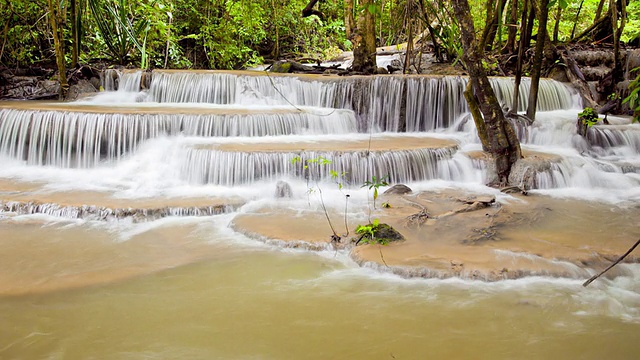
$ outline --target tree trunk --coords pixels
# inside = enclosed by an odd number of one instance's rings
[[[562,15],[562,6],[561,8],[559,4],[555,5],[557,6],[555,17],[555,23],[553,33],[553,44],[557,44],[558,42],[559,30],[559,26]]]
[[[511,0],[510,16],[509,21],[508,36],[507,41],[505,46],[502,50],[502,53],[507,54],[513,54],[515,50],[516,37],[517,33],[518,8],[518,0]],[[523,11],[527,11],[524,9],[523,7]],[[526,4],[524,7],[526,8]]]
[[[76,0],[70,0],[70,9],[71,25],[72,47],[72,56],[71,67],[75,67],[78,63],[79,47],[79,35],[78,22],[79,22],[77,9],[77,5]]]
[[[524,36],[525,36],[525,47],[528,48],[530,47],[533,30],[534,22],[536,14],[535,5],[534,7],[533,3],[535,0],[530,0],[529,13],[528,17],[527,24]]]
[[[614,67],[612,71],[612,89],[610,89],[609,93],[614,93],[616,84],[623,80],[623,68],[620,50],[620,38],[626,24],[626,0],[611,0],[610,5],[612,17],[612,28],[614,51]],[[618,7],[620,10],[620,23],[618,26]],[[617,3],[621,6],[617,7],[616,3]]]
[[[49,14],[50,23],[53,35],[57,67],[58,67],[60,87],[60,99],[62,100],[66,97],[69,87],[66,76],[65,57],[61,28],[59,29],[60,20],[59,15],[59,2],[56,0],[48,0]]]
[[[352,35],[354,46],[354,57],[352,70],[358,72],[373,73],[376,69],[375,21],[372,8],[374,4],[373,0],[363,0],[360,4],[363,10],[359,14],[357,21],[357,27]]]
[[[354,6],[354,0],[344,0],[344,21],[346,37],[348,39],[350,39],[352,35],[355,23],[354,18],[353,10]]]
[[[493,15],[490,26],[486,26],[485,29],[486,36],[483,40],[483,45],[486,50],[489,51],[493,48],[493,44],[495,40],[498,29],[501,25],[502,16],[507,0],[499,0],[496,4],[496,8],[494,10]]]
[[[600,0],[599,4],[598,5],[594,19],[594,25],[601,17],[603,8],[606,0]]]
[[[507,184],[512,165],[521,157],[520,145],[512,125],[505,118],[503,112],[489,81],[483,65],[483,53],[475,37],[475,31],[471,14],[467,0],[453,0],[452,2],[455,16],[460,28],[464,52],[462,59],[469,73],[469,80],[465,93],[465,97],[471,110],[483,148],[494,160],[498,177],[497,181],[501,184]]]
[[[527,117],[534,121],[535,117],[538,95],[538,88],[541,72],[544,48],[547,35],[546,29],[548,17],[548,0],[539,0],[537,8],[538,18],[538,32],[536,40],[536,44],[534,58],[531,73],[531,84],[528,101],[527,112]]]
[[[575,38],[574,37],[576,28],[579,18],[584,2],[584,0],[581,0],[576,16],[574,22],[571,33],[570,38],[571,39]]]
[[[521,81],[522,73],[522,65],[525,52],[525,44],[526,38],[522,33],[528,28],[527,23],[527,16],[528,0],[524,0],[523,5],[523,9],[521,19],[520,31],[521,33],[519,45],[518,50],[518,54],[516,66],[515,76],[514,93],[512,106],[511,110],[513,113],[517,113],[519,105],[519,89]]]

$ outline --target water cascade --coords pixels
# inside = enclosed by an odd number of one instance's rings
[[[297,176],[313,181],[317,180],[330,181],[332,172],[345,175],[340,179],[347,184],[359,185],[375,176],[388,176],[389,181],[396,183],[405,183],[440,178],[446,180],[454,180],[448,176],[451,172],[442,170],[441,160],[450,160],[457,147],[391,151],[314,151],[292,152],[233,152],[194,148],[187,151],[187,155],[182,167],[182,173],[186,175],[189,182],[199,184],[212,184],[230,186],[248,183],[259,180],[268,180],[273,181],[282,177]],[[325,166],[310,161],[319,158],[326,159],[331,163]]]
[[[640,215],[640,129],[628,119],[609,117],[611,124],[589,127],[587,139],[576,134],[576,118],[581,106],[575,91],[565,84],[543,79],[536,122],[518,127],[525,159],[517,163],[516,183],[530,186],[529,195],[504,193],[484,185],[492,171],[476,135],[462,95],[467,79],[455,76],[408,76],[342,77],[206,71],[108,71],[103,78],[104,93],[73,103],[0,102],[0,307],[2,315],[0,358],[264,358],[467,358],[612,358],[633,358],[638,354],[635,339],[640,328],[640,264],[621,264],[586,289],[581,285],[585,278],[605,267],[640,236],[636,221]],[[407,239],[392,245],[353,245],[356,226],[378,221],[394,225]],[[502,104],[511,105],[512,79],[490,79]],[[413,189],[408,195],[387,195],[379,178]],[[519,111],[523,110],[530,82],[523,81]],[[423,324],[450,324],[465,318],[465,326],[427,326]],[[333,233],[342,237],[338,245],[330,239]],[[282,339],[292,339],[291,346],[282,347]]]
[[[463,94],[466,84],[466,78],[457,76],[398,76],[341,78],[314,76],[267,75],[243,72],[199,72],[155,71],[152,76],[148,100],[160,102],[201,102],[219,104],[231,104],[252,103],[323,107],[353,109],[359,116],[361,130],[373,126],[376,131],[428,131],[447,128],[468,111]],[[539,110],[546,111],[578,107],[579,100],[575,91],[564,84],[552,80],[542,79],[540,86]],[[491,81],[500,102],[510,107],[513,94],[513,80],[508,78],[493,78]],[[524,109],[530,86],[530,79],[524,79],[520,86],[520,107]]]
[[[356,120],[352,111],[339,109],[331,110],[307,108],[303,109],[269,110],[198,108],[183,108],[184,114],[177,109],[170,109],[175,113],[167,113],[167,109],[156,108],[138,109],[133,113],[127,113],[125,108],[122,113],[104,112],[88,112],[67,107],[59,110],[34,110],[0,109],[0,154],[26,160],[28,164],[86,168],[94,166],[100,162],[118,161],[122,156],[136,149],[141,142],[155,137],[180,135],[210,137],[249,136],[271,136],[312,133],[317,134],[342,134],[356,131]]]

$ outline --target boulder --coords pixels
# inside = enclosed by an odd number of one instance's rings
[[[412,189],[407,186],[403,184],[396,184],[385,191],[384,194],[393,194],[400,195],[407,194],[412,192]]]
[[[99,92],[90,81],[82,79],[75,84],[70,86],[69,91],[67,95],[67,100],[72,101],[77,99],[84,94],[91,93]]]

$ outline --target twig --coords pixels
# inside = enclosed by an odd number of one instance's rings
[[[640,239],[638,239],[634,245],[623,255],[612,264],[604,270],[598,274],[592,277],[583,283],[584,288],[585,287],[605,273],[619,263],[635,249],[640,243]]]
[[[382,261],[386,267],[389,267],[384,258],[383,255],[381,248],[381,246],[382,245],[378,244],[378,247],[380,255]]]

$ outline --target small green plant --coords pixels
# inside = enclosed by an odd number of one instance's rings
[[[348,217],[347,219],[348,213],[348,201],[350,197],[350,194],[346,194],[343,191],[343,184],[341,180],[346,176],[346,172],[339,173],[335,170],[331,170],[330,173],[332,179],[336,184],[341,193],[346,196],[345,197],[344,223],[346,231],[345,236],[349,236]]]
[[[389,177],[389,175],[387,175],[380,178],[375,177],[377,176],[372,176],[372,179],[370,180],[365,181],[363,185],[360,187],[368,187],[369,190],[373,189],[373,208],[376,209],[376,201],[378,197],[379,193],[379,188],[384,186],[388,186],[389,185],[387,181]]]
[[[356,233],[360,235],[359,239],[356,241],[356,245],[362,242],[369,244],[375,244],[388,245],[388,239],[377,238],[376,234],[379,228],[380,224],[378,219],[374,219],[371,224],[363,225],[358,225],[357,230],[356,228]]]
[[[588,107],[578,114],[579,121],[580,120],[581,120],[583,124],[589,126],[587,127],[591,127],[594,125],[599,121],[599,117],[597,113],[593,108]]]
[[[331,237],[332,242],[339,242],[341,239],[334,227],[328,214],[328,211],[324,202],[322,190],[319,184],[320,171],[320,167],[325,167],[331,165],[332,161],[322,156],[315,157],[317,158],[308,159],[304,161],[303,169],[307,172],[307,184],[308,188],[307,193],[309,195],[317,189],[324,214],[333,233]],[[335,182],[339,190],[342,192],[343,188],[343,184],[341,180],[346,174],[346,172],[340,173],[334,170],[330,170],[329,172],[333,181]],[[343,236],[348,236],[349,232],[347,218],[348,202],[350,195],[345,193],[345,214],[344,216],[345,226],[347,233]],[[291,159],[291,163],[295,165],[302,162],[302,159],[299,155]],[[310,180],[315,181],[315,188],[308,185]]]

